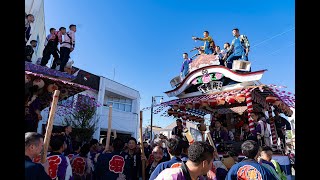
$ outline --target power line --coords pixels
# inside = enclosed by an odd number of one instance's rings
[[[289,47],[295,44],[295,43],[296,42],[292,43],[285,47],[282,47],[278,49],[277,50],[270,53],[267,55],[274,55],[275,53],[280,51],[281,49]]]
[[[259,43],[256,44],[251,47],[252,48],[253,48],[260,45],[261,44],[262,44],[270,40],[282,35],[296,28],[294,27],[288,30],[273,36],[264,40]]]

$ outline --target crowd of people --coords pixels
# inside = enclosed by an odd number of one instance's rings
[[[232,69],[232,64],[234,60],[243,60],[248,61],[248,54],[250,50],[250,46],[249,41],[246,35],[241,35],[238,28],[234,28],[232,31],[234,38],[231,43],[231,45],[227,42],[223,44],[223,48],[221,51],[220,46],[216,45],[213,39],[209,34],[209,31],[204,31],[203,35],[204,37],[202,38],[193,36],[192,39],[196,41],[197,40],[204,41],[204,45],[199,47],[195,47],[192,51],[197,50],[199,52],[190,58],[188,57],[188,53],[183,53],[183,61],[180,73],[181,78],[184,78],[189,72],[189,65],[193,60],[193,58],[199,55],[204,54],[212,54],[216,55],[212,62],[217,62],[212,64],[213,65],[218,65],[225,66],[230,69]]]
[[[60,27],[58,31],[54,28],[50,28],[49,33],[46,38],[44,45],[44,49],[42,53],[42,57],[35,64],[46,67],[52,55],[53,56],[53,60],[52,64],[50,68],[53,69],[71,74],[70,68],[74,62],[70,58],[70,53],[74,50],[75,46],[75,41],[76,25],[70,24],[68,33],[65,27]],[[32,32],[31,27],[31,23],[34,23],[34,16],[31,14],[26,14],[25,23],[25,41],[26,45],[25,50],[25,61],[32,62],[32,57],[34,54],[38,42],[34,39],[30,41],[30,44],[27,44],[30,38]]]
[[[234,125],[231,129],[227,122],[226,116],[218,113],[214,114],[214,120],[209,127],[210,132],[211,136],[219,151],[223,151],[227,148],[228,144],[240,144],[234,142],[242,142],[248,140],[252,140],[256,142],[261,146],[275,147],[273,149],[280,149],[285,152],[286,148],[286,131],[291,129],[290,123],[284,118],[280,114],[278,109],[273,109],[274,117],[271,110],[268,114],[269,116],[268,118],[263,112],[259,111],[254,111],[250,115],[254,122],[252,131],[249,127],[249,122],[247,118],[246,119],[247,114],[240,115],[238,114],[234,116]],[[275,137],[280,139],[280,145],[278,148],[278,144],[273,144],[272,141],[270,129],[268,128],[271,124],[275,124]]]
[[[46,161],[41,163],[41,153],[43,150],[44,136],[35,132],[25,132],[25,179],[38,179],[93,180],[114,179],[139,180],[144,176],[146,180],[165,180],[204,179],[213,180],[236,179],[286,179],[286,175],[278,162],[272,159],[272,148],[266,145],[260,146],[258,142],[253,140],[245,140],[241,146],[241,154],[246,157],[240,161],[239,154],[235,150],[224,151],[223,156],[219,158],[218,148],[214,147],[205,141],[197,141],[190,144],[182,133],[182,138],[178,137],[181,134],[178,127],[171,133],[175,134],[171,138],[161,135],[149,143],[148,142],[138,143],[134,137],[130,137],[126,142],[121,138],[111,139],[108,147],[105,138],[100,142],[96,139],[86,142],[79,142],[71,138],[72,126],[66,126],[63,130],[63,132],[53,133],[50,140]],[[143,148],[144,153],[140,150]]]

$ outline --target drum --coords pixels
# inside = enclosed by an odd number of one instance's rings
[[[179,76],[177,76],[173,78],[170,82],[170,83],[172,87],[173,88],[177,87],[181,82],[181,77]]]
[[[250,71],[251,63],[249,61],[239,60],[234,60],[232,66],[232,70],[237,70],[246,71]]]

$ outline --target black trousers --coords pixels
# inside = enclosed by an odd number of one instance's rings
[[[71,54],[70,48],[64,47],[60,47],[60,60],[61,58],[60,71],[63,72],[64,72],[64,68],[68,61],[70,57],[70,52]]]
[[[279,137],[283,144],[284,148],[286,147],[286,143],[285,136],[282,132],[283,131],[279,131],[278,129],[277,133],[278,137]]]
[[[52,54],[55,60],[59,59],[59,56],[57,51],[57,47],[55,45],[51,45],[50,41],[45,47],[43,51],[43,56],[41,60],[41,66],[46,66],[51,56]]]

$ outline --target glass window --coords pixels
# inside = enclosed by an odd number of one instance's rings
[[[119,104],[119,110],[125,111],[125,105],[123,104]]]
[[[111,97],[107,97],[107,105],[112,104],[113,106],[113,108],[123,111],[127,112],[131,112],[132,108],[132,100],[130,99],[123,98]]]
[[[119,109],[119,103],[113,103],[113,108],[118,109]]]
[[[131,112],[131,105],[125,105],[125,111],[127,112]]]

